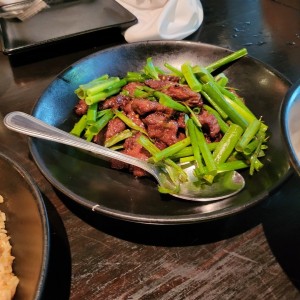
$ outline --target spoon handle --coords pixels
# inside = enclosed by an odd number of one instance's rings
[[[130,164],[143,169],[156,177],[156,175],[151,165],[143,161],[125,154],[115,151],[94,143],[86,141],[83,139],[45,123],[42,121],[30,115],[23,112],[14,111],[10,113],[5,116],[4,121],[5,126],[9,129],[32,137],[41,138],[47,140],[56,142],[92,152],[101,156],[105,158],[109,158],[124,162],[125,163]]]

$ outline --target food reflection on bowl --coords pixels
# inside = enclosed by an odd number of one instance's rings
[[[287,93],[282,104],[281,111],[281,121],[283,132],[284,139],[291,158],[291,162],[294,168],[300,176],[300,129],[299,125],[300,105],[300,79],[296,82],[295,82]]]
[[[21,300],[25,299],[34,300],[42,299],[42,294],[47,273],[49,252],[49,225],[46,211],[42,197],[34,182],[28,173],[17,163],[5,154],[0,153],[0,195],[4,198],[4,202],[0,204],[0,209],[6,216],[5,226],[7,231],[7,235],[10,236],[10,243],[12,247],[12,254],[15,258],[13,264],[13,271],[19,280],[14,300]]]

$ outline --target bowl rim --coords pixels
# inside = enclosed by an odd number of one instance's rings
[[[297,99],[297,95],[300,100],[300,77],[297,81],[292,84],[290,88],[287,92],[282,102],[280,114],[280,119],[284,143],[288,152],[291,164],[294,170],[300,175],[300,160],[297,155],[296,151],[292,145],[292,140],[293,138],[290,132],[289,127],[290,112],[291,112],[294,103]]]
[[[124,214],[112,208],[103,207],[99,208],[99,205],[95,205],[96,203],[78,195],[64,186],[60,181],[53,177],[50,171],[45,169],[43,160],[39,157],[38,148],[36,143],[36,139],[29,138],[29,148],[35,162],[40,170],[51,184],[65,195],[79,204],[96,212],[102,214],[118,219],[137,223],[152,224],[186,224],[217,219],[229,216],[251,207],[276,192],[281,185],[288,179],[291,174],[291,168],[289,167],[285,174],[281,176],[276,185],[255,197],[252,202],[235,209],[225,209],[215,215],[205,214],[201,218],[189,215],[181,215],[180,218],[176,218],[165,216],[159,217],[155,215],[150,217],[141,214],[129,213]],[[63,75],[88,60],[93,60],[94,58],[112,51],[119,51],[126,47],[128,52],[133,47],[145,47],[149,45],[154,46],[164,46],[189,47],[200,47],[210,49],[214,49],[217,51],[225,51],[230,53],[235,50],[218,45],[193,41],[179,40],[150,40],[152,41],[137,42],[126,44],[114,45],[107,48],[101,49],[79,59],[60,71],[57,75],[42,92],[31,112],[31,114],[37,117],[38,106],[46,91],[52,88],[58,80],[66,81]],[[291,82],[286,76],[273,67],[248,53],[247,55],[248,59],[258,64],[267,69],[277,77],[290,88]]]
[[[43,254],[42,263],[40,273],[40,277],[36,289],[35,294],[33,300],[42,300],[43,292],[47,276],[49,263],[50,247],[50,230],[49,221],[46,208],[43,197],[37,185],[31,176],[19,162],[18,162],[6,154],[0,151],[0,159],[5,161],[20,174],[30,189],[32,194],[34,198],[39,211],[42,223],[43,237],[43,250],[42,248]]]

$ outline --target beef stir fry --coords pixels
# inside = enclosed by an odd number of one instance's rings
[[[106,74],[88,83],[81,85],[75,92],[80,99],[73,110],[80,118],[70,133],[84,138],[90,141],[151,163],[164,164],[180,169],[180,164],[187,163],[195,164],[195,175],[202,183],[211,184],[218,173],[245,168],[249,168],[250,175],[264,167],[261,160],[267,147],[266,126],[261,119],[257,119],[248,108],[243,100],[233,88],[228,85],[229,79],[222,73],[214,74],[218,68],[247,54],[244,48],[206,67],[192,66],[186,61],[179,70],[165,62],[165,66],[168,71],[164,71],[154,65],[151,58],[148,58],[142,71],[138,72],[129,71],[124,78],[112,77]],[[143,169],[117,161],[112,161],[112,167],[116,169],[129,169],[137,178],[147,175]],[[185,180],[184,172],[179,172],[176,184],[180,184],[180,180]]]

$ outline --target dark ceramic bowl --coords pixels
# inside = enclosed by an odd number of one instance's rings
[[[42,140],[30,139],[30,149],[34,159],[40,169],[47,179],[59,190],[78,203],[97,213],[129,221],[154,224],[173,224],[199,222],[223,217],[237,213],[252,206],[269,196],[285,179],[289,171],[289,163],[288,154],[281,141],[279,116],[280,106],[284,96],[290,86],[290,82],[275,70],[252,57],[247,56],[228,66],[224,71],[230,79],[231,86],[238,88],[240,95],[245,98],[247,104],[256,115],[263,117],[270,130],[269,148],[263,161],[265,166],[261,171],[254,176],[249,176],[247,171],[242,172],[246,181],[246,186],[243,191],[234,196],[215,203],[204,203],[183,201],[169,195],[160,194],[157,190],[157,183],[151,178],[135,179],[132,175],[123,171],[114,170],[104,161],[89,154],[70,147]],[[146,58],[152,57],[154,64],[162,67],[165,62],[177,67],[187,61],[205,66],[231,53],[230,50],[207,44],[183,41],[152,41],[148,42],[126,44],[110,48],[93,54],[75,63],[61,73],[57,77],[44,92],[38,100],[32,112],[34,116],[48,123],[64,130],[69,131],[77,120],[73,109],[78,100],[73,92],[78,86],[106,73],[112,76],[125,76],[127,71],[139,71],[145,64]]]
[[[22,167],[10,158],[5,155],[0,153],[0,193],[4,198],[4,203],[0,204],[0,208],[7,216],[6,226],[12,247],[12,254],[15,258],[13,266],[13,271],[20,281],[15,294],[14,300],[38,300],[42,299],[42,294],[47,273],[49,252],[49,229],[48,220],[43,200],[39,191],[31,178]]]
[[[289,153],[290,155],[291,163],[296,171],[300,176],[300,124],[299,120],[300,114],[300,79],[296,82],[295,82],[287,93],[282,104],[281,113],[281,121],[283,132],[284,139]]]

